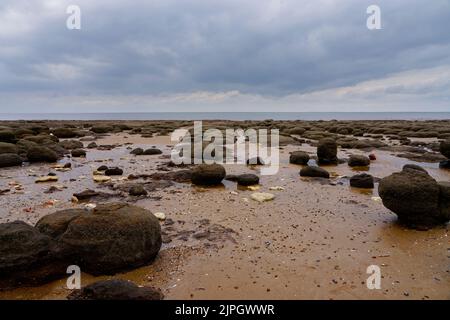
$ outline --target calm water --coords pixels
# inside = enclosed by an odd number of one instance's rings
[[[161,112],[157,113],[40,113],[17,114],[9,113],[0,113],[0,120],[211,120],[215,119],[226,120],[263,120],[267,119],[280,120],[380,120],[429,120],[450,119],[450,112],[281,112],[277,113],[273,112],[206,112]]]

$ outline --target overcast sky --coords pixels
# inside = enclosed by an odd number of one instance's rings
[[[450,0],[163,0],[131,1],[107,0],[0,0],[0,113],[29,112],[239,111],[450,111]],[[81,30],[67,30],[66,25],[66,7],[72,3],[81,7]],[[366,8],[374,3],[381,8],[381,30],[368,30]]]

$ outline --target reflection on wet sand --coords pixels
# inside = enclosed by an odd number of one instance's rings
[[[308,144],[284,146],[280,153],[280,170],[276,176],[260,176],[259,190],[239,186],[234,182],[224,180],[222,186],[206,188],[180,183],[150,189],[152,182],[148,180],[149,195],[142,197],[132,197],[119,191],[117,196],[84,202],[71,202],[73,194],[88,189],[111,193],[109,185],[94,183],[91,173],[101,165],[116,166],[124,169],[124,178],[130,174],[151,174],[157,172],[157,166],[167,163],[171,143],[169,137],[144,138],[118,133],[97,140],[98,145],[119,144],[118,148],[102,151],[91,149],[85,158],[71,158],[72,167],[70,171],[57,172],[58,183],[34,184],[37,176],[47,175],[52,170],[49,165],[35,164],[17,168],[1,169],[2,188],[13,180],[22,187],[0,196],[0,222],[20,220],[33,224],[41,217],[49,213],[66,208],[81,207],[98,202],[127,201],[155,212],[165,212],[167,222],[161,222],[164,243],[155,264],[113,277],[132,280],[138,284],[161,287],[167,299],[386,299],[449,299],[448,250],[448,225],[423,232],[407,229],[396,223],[395,215],[383,206],[377,199],[377,188],[368,190],[349,187],[348,178],[359,172],[367,172],[379,179],[402,169],[404,164],[415,163],[404,158],[398,158],[391,151],[374,150],[377,158],[367,168],[350,167],[345,163],[325,167],[331,174],[330,179],[300,178],[299,171],[303,166],[289,164],[289,152],[302,150],[314,155],[316,148]],[[0,293],[0,298],[27,299],[47,299],[64,298],[69,292],[63,279],[35,288],[22,288]],[[365,283],[367,277],[366,268],[372,264],[380,265],[382,272],[382,290],[368,290]],[[418,163],[426,169],[433,178],[440,181],[450,181],[450,170],[440,170],[437,163]],[[155,146],[163,151],[163,155],[135,157],[129,154],[131,148],[148,148]],[[242,165],[225,165],[227,174],[258,173],[259,168]],[[259,203],[250,197],[255,192],[271,193],[276,197],[271,201]],[[350,153],[366,154],[358,150],[341,150],[337,157],[346,159]],[[82,285],[107,277],[94,277],[83,273]],[[123,177],[113,177],[114,184],[127,183]],[[47,192],[53,184],[57,191]],[[142,179],[137,179],[138,183],[147,183]]]

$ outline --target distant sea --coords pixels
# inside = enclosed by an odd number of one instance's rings
[[[450,120],[450,112],[277,112],[179,112],[151,112],[147,113],[0,113],[0,120],[264,120],[268,119],[279,120],[444,120],[442,119]]]

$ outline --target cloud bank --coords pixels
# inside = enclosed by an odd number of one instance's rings
[[[450,111],[450,0],[400,0],[396,1],[380,0],[375,3],[381,7],[382,29],[371,31],[366,28],[366,8],[374,1],[356,0],[273,0],[219,1],[197,0],[111,1],[3,0],[0,8],[0,112],[29,112],[244,111]],[[81,30],[67,30],[66,25],[66,7],[76,3],[81,9]]]

